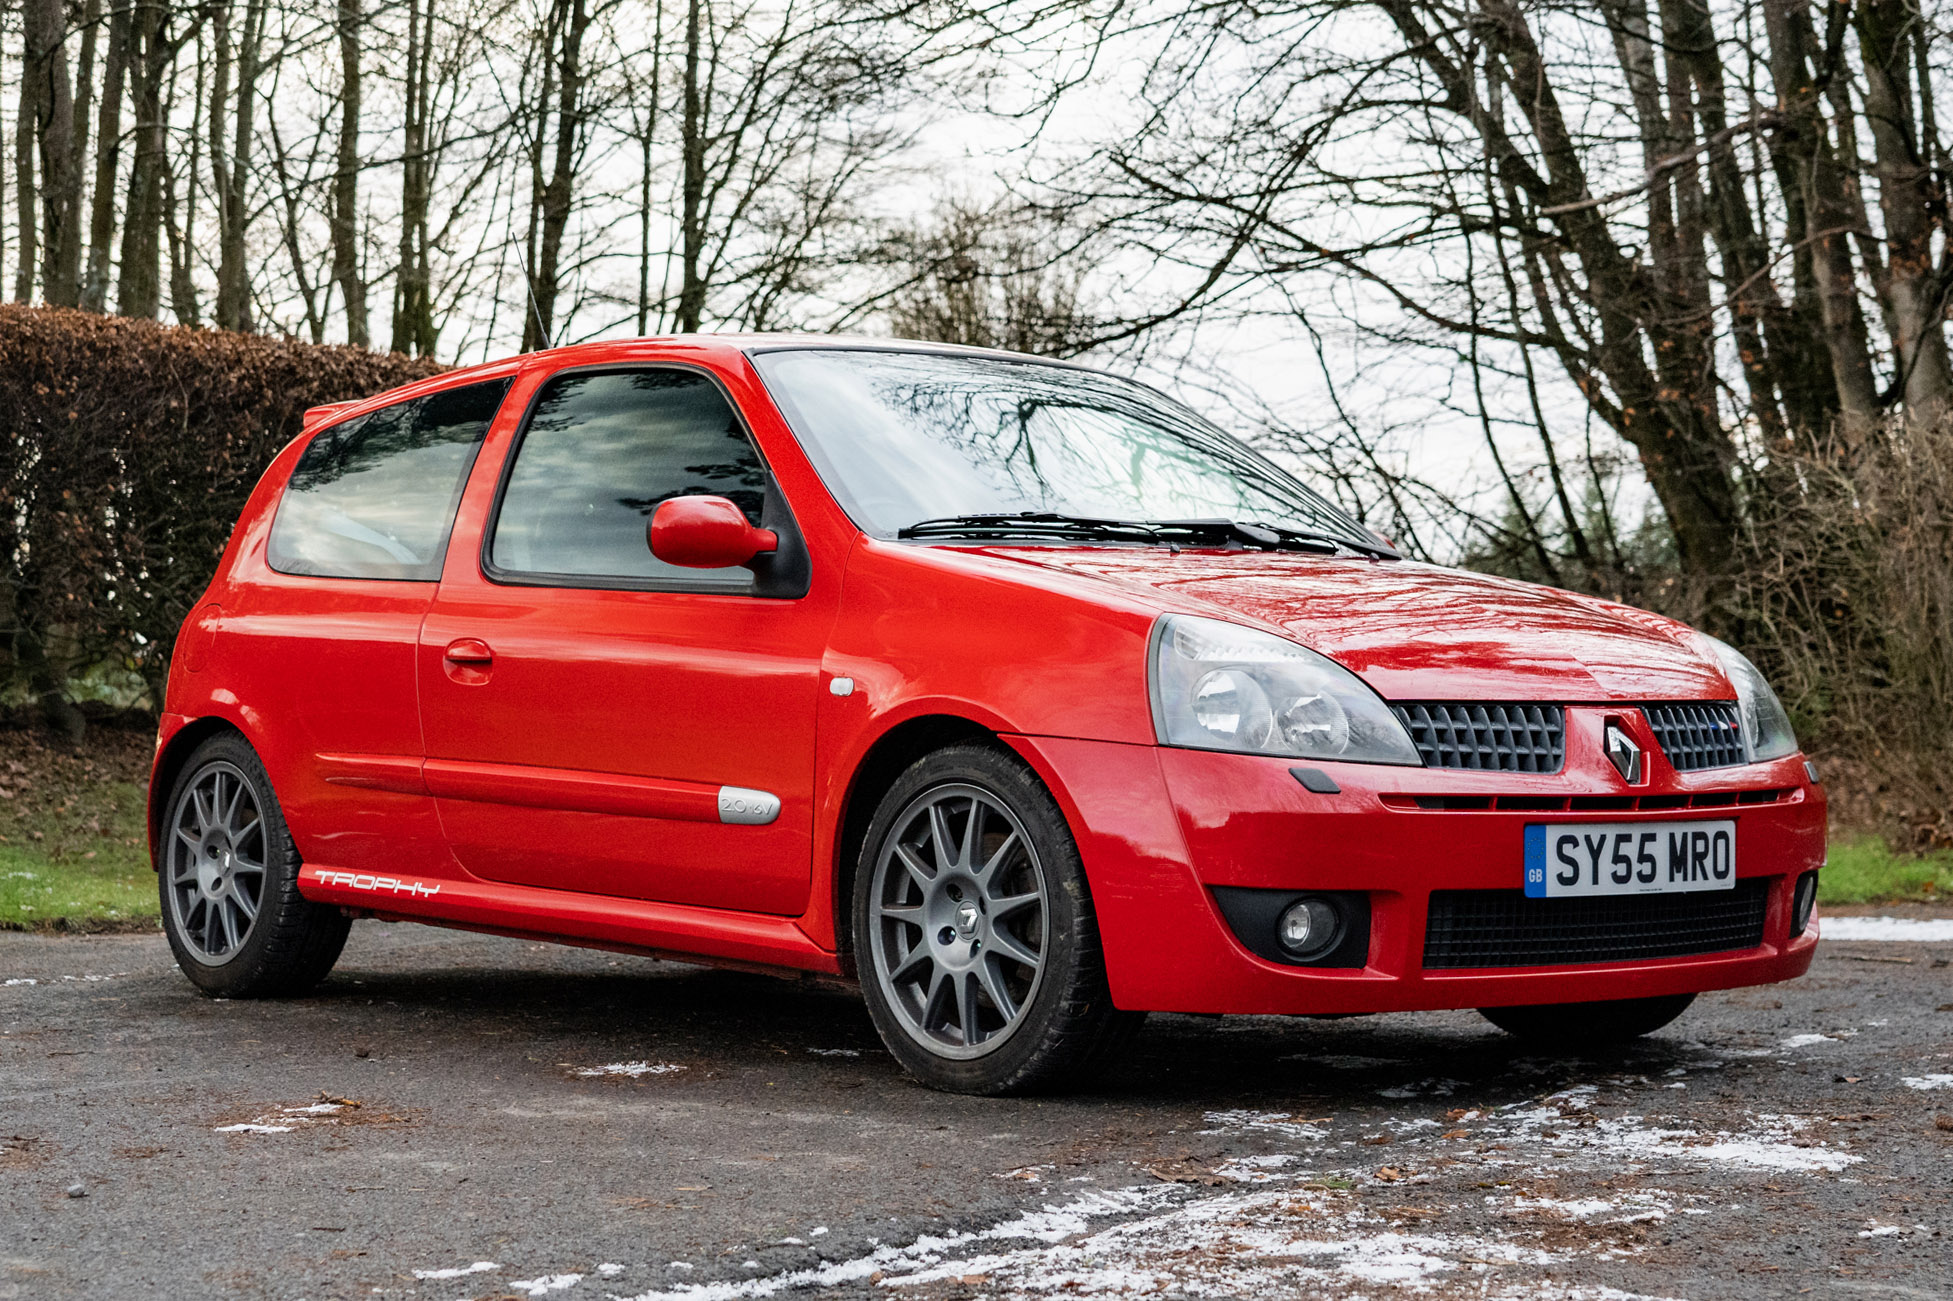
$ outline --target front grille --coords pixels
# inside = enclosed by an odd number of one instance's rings
[[[1427,969],[1520,967],[1662,958],[1753,948],[1762,944],[1769,885],[1768,878],[1750,878],[1728,891],[1674,894],[1544,899],[1528,898],[1522,890],[1440,890],[1431,894],[1423,965]]]
[[[1696,792],[1692,794],[1607,796],[1466,795],[1381,793],[1380,802],[1392,809],[1430,811],[1631,812],[1668,811],[1687,808],[1717,808],[1782,803],[1797,795],[1798,787]]]
[[[1676,771],[1689,772],[1739,765],[1747,761],[1740,725],[1740,706],[1734,701],[1647,704],[1641,708],[1664,754]]]
[[[1564,709],[1559,705],[1416,702],[1390,706],[1408,732],[1426,767],[1528,773],[1551,773],[1561,770],[1564,756]]]

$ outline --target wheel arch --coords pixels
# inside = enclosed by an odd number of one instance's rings
[[[890,728],[869,747],[855,767],[843,800],[832,875],[835,944],[842,955],[852,955],[852,897],[860,852],[868,827],[884,796],[904,771],[927,754],[958,744],[978,744],[1015,754],[996,731],[968,717],[940,712],[909,718]]]
[[[192,753],[208,738],[227,733],[234,734],[249,743],[249,738],[233,721],[219,716],[204,716],[191,721],[175,731],[164,745],[153,766],[147,802],[147,828],[152,870],[160,870],[160,842],[162,822],[170,792]]]

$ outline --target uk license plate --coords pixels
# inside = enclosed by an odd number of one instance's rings
[[[1525,827],[1525,895],[1539,898],[1728,890],[1736,886],[1736,824],[1732,820],[1658,823],[1530,824]]]

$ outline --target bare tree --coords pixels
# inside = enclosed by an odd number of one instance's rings
[[[359,267],[358,201],[361,166],[360,131],[364,107],[362,70],[364,23],[361,0],[336,0],[336,31],[341,73],[339,130],[337,136],[330,216],[330,232],[333,256],[331,276],[340,291],[348,342],[362,348],[370,343],[365,282]]]
[[[1107,334],[1130,337],[1214,312],[1275,310],[1310,299],[1309,281],[1387,302],[1363,328],[1399,347],[1491,349],[1527,392],[1532,355],[1551,357],[1586,410],[1635,450],[1690,573],[1726,571],[1752,518],[1749,465],[1795,438],[1807,446],[1838,421],[1862,434],[1889,408],[1934,420],[1950,402],[1943,328],[1949,273],[1937,256],[1946,236],[1927,24],[1912,0],[1828,6],[1819,25],[1808,1],[1602,0],[1590,16],[1537,0],[1293,0],[1272,6],[1227,3],[1160,18],[1139,101],[1139,129],[1102,147],[1098,171],[1062,186],[1078,209],[1109,214],[1130,255],[1179,269],[1178,283]],[[1728,70],[1774,89],[1731,108]],[[1577,548],[1570,510],[1559,508],[1560,538]],[[1860,284],[1869,284],[1878,320],[1868,321]],[[1761,27],[1761,44],[1731,34]]]
[[[1072,232],[1053,226],[1040,212],[1017,203],[980,204],[953,199],[941,205],[930,222],[894,236],[884,254],[905,277],[891,290],[884,314],[897,336],[1056,356],[1072,355],[1092,340],[1098,331],[1081,304],[1085,259]]]
[[[121,154],[122,136],[121,120],[131,41],[133,0],[114,0],[110,16],[96,141],[87,266],[81,289],[80,306],[95,312],[106,311],[110,278],[112,247],[116,225],[116,183]]]

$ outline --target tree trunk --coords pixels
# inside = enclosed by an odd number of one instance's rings
[[[581,44],[590,22],[585,0],[558,0],[551,21],[560,44],[555,51],[556,122],[550,178],[536,193],[537,235],[535,261],[532,265],[530,314],[525,324],[523,351],[550,347],[555,333],[555,309],[560,287],[560,261],[563,240],[573,202],[575,173],[581,154],[583,117],[585,112]]]
[[[362,42],[363,15],[360,0],[337,0],[337,29],[342,77],[339,126],[330,218],[330,236],[333,256],[332,279],[339,287],[346,317],[348,343],[358,347],[370,347],[366,286],[360,271],[358,240],[359,127],[363,109]]]
[[[167,15],[162,4],[138,3],[134,9],[130,55],[131,105],[134,116],[134,154],[127,189],[116,300],[119,314],[154,320],[160,313],[164,175],[167,164],[167,138],[163,112],[163,84],[177,47],[167,34]]]
[[[38,231],[34,234],[40,256],[39,276],[42,293],[51,304],[73,306],[78,297],[69,258],[79,248],[75,203],[75,108],[66,51],[67,23],[63,0],[24,0],[21,115],[16,127],[21,136],[17,151],[23,212],[29,195],[39,193]],[[33,297],[34,267],[26,255],[29,242],[24,222],[21,273],[16,295],[25,301]]]
[[[180,174],[190,179],[183,201],[182,218],[178,218],[177,181],[179,173],[168,157],[163,157],[161,167],[162,191],[160,210],[167,243],[171,308],[179,323],[192,326],[201,325],[201,310],[195,282],[191,273],[192,252],[188,232],[195,231],[197,188],[194,183],[201,157],[202,136],[192,133],[189,156]],[[207,96],[203,61],[198,59],[192,102],[192,121],[197,120]],[[169,90],[161,102],[162,120],[167,121],[174,101],[176,68],[171,64]]]
[[[431,175],[428,132],[431,86],[429,59],[434,17],[431,2],[424,7],[420,0],[408,0],[408,41],[403,88],[404,96],[401,220],[391,350],[408,355],[431,355],[436,345],[431,288],[431,266],[428,248]]]
[[[1772,153],[1781,155],[1792,181],[1784,187],[1787,196],[1794,194],[1804,214],[1800,242],[1809,244],[1811,285],[1842,416],[1849,430],[1861,435],[1872,427],[1880,410],[1873,374],[1869,336],[1859,302],[1849,234],[1859,227],[1821,108],[1822,87],[1818,84],[1811,57],[1815,43],[1806,0],[1763,0],[1771,74],[1783,123],[1772,139]],[[1850,131],[1846,121],[1839,131]]]
[[[660,111],[661,75],[663,63],[662,29],[664,14],[664,0],[654,0],[654,29],[651,45],[652,66],[648,98],[643,121],[638,124],[640,153],[639,206],[638,305],[636,331],[639,336],[647,335],[651,303],[649,289],[651,260],[651,192],[653,176],[653,148]]]
[[[71,89],[65,51],[65,13],[56,10],[62,23],[61,42],[48,63],[53,86],[49,99],[49,133],[43,140],[43,202],[50,215],[46,223],[44,293],[48,303],[69,308],[79,305],[81,288],[83,161],[85,156],[100,16],[100,0],[86,0],[81,16],[83,41]],[[59,105],[66,99],[65,112]]]
[[[110,17],[97,136],[87,269],[83,280],[80,305],[91,312],[106,311],[110,273],[111,248],[116,226],[115,194],[121,142],[121,115],[129,58],[132,0],[117,0]]]
[[[702,320],[706,289],[701,270],[706,234],[702,226],[702,209],[706,185],[705,162],[705,131],[700,52],[703,0],[687,0],[682,134],[681,277],[676,326],[679,333],[697,332]]]
[[[1855,15],[1864,74],[1864,108],[1873,141],[1886,248],[1883,298],[1893,343],[1897,373],[1896,394],[1904,403],[1908,419],[1929,424],[1947,410],[1953,391],[1942,327],[1946,297],[1933,264],[1933,237],[1946,200],[1933,179],[1929,150],[1934,142],[1922,142],[1911,94],[1911,28],[1922,16],[1902,0],[1861,0]]]
[[[19,241],[14,293],[14,300],[25,303],[33,300],[39,254],[39,215],[38,185],[35,172],[35,144],[39,111],[39,80],[24,69],[19,88],[14,142],[15,154],[17,221]]]
[[[249,332],[254,327],[247,265],[248,189],[265,0],[247,0],[242,28],[233,51],[229,33],[232,6],[226,1],[213,8],[213,41],[216,51],[215,74],[208,101],[210,163],[218,224],[219,259],[214,314],[217,328]],[[234,58],[236,79],[235,102],[228,125],[225,108],[232,98],[230,82]],[[225,125],[232,126],[232,137],[227,143]]]

